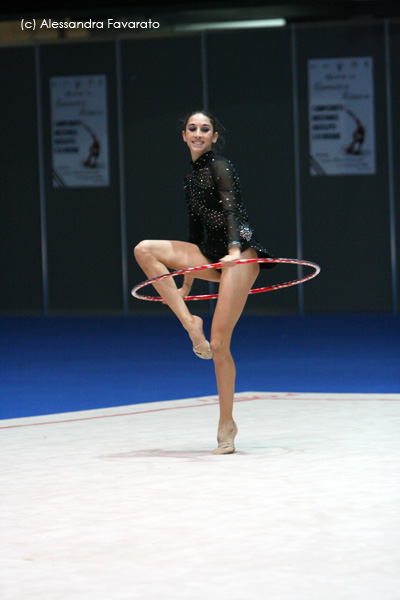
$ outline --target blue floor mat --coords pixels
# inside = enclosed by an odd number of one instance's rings
[[[216,394],[213,362],[200,360],[192,352],[189,338],[173,316],[149,316],[107,317],[1,317],[0,419],[56,413]],[[255,390],[260,391],[347,393],[400,393],[400,317],[384,314],[317,314],[301,316],[243,316],[236,327],[232,344],[232,350],[237,368],[236,388],[238,392]],[[205,331],[209,334],[210,320],[205,317]]]

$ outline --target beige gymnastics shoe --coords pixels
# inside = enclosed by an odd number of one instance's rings
[[[234,423],[233,431],[225,432],[221,435],[219,432],[217,437],[218,443],[218,447],[214,450],[214,454],[230,454],[235,452],[234,440],[237,434],[238,430],[236,423]]]
[[[213,358],[213,354],[209,343],[207,340],[203,340],[201,343],[196,346],[193,347],[193,352],[200,358],[208,360]],[[204,345],[203,349],[199,349],[199,347]]]

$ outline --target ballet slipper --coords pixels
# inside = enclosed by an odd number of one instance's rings
[[[209,342],[205,339],[199,344],[193,347],[193,351],[199,358],[206,359],[212,359],[213,357],[212,351]],[[204,348],[202,350],[198,350],[198,349],[201,345],[205,344]]]
[[[217,439],[218,441],[218,447],[214,450],[214,454],[220,455],[223,454],[230,454],[235,452],[234,439],[236,437],[238,430],[236,423],[234,421],[233,429],[231,432],[227,433],[223,436],[221,435],[218,433]],[[224,437],[227,439],[222,439]]]

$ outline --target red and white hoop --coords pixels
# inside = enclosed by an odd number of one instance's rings
[[[249,294],[261,293],[285,288],[300,284],[310,280],[317,276],[320,272],[320,266],[312,262],[298,259],[276,258],[252,258],[248,259],[242,259],[236,260],[237,264],[255,263],[261,263],[292,264],[309,267],[315,270],[307,276],[283,283],[258,288],[254,288],[249,291]],[[158,296],[153,296],[141,295],[136,293],[142,288],[155,282],[161,281],[169,277],[174,277],[188,273],[194,273],[202,270],[223,267],[222,263],[212,263],[188,268],[183,270],[175,271],[147,280],[137,285],[132,289],[131,294],[136,298],[142,300],[163,302],[162,298]],[[218,293],[214,294],[208,294],[188,296],[184,298],[185,301],[204,300],[208,300],[218,298]]]

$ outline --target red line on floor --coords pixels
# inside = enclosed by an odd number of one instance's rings
[[[179,406],[170,406],[139,411],[132,411],[132,412],[92,416],[58,420],[19,424],[2,426],[0,424],[0,429],[4,429],[39,426],[44,425],[50,425],[73,422],[129,416],[148,413],[172,410],[179,410],[189,408],[197,408],[207,406],[212,406],[218,404],[218,398],[199,399],[199,404]],[[344,398],[331,397],[326,398],[322,397],[314,397],[312,398],[294,393],[288,393],[284,395],[272,394],[265,396],[258,396],[258,395],[235,398],[235,403],[257,400],[288,400],[325,401],[335,402],[352,401],[383,401],[398,402],[400,399],[387,397],[359,398],[344,397]]]
[[[3,426],[0,426],[0,429],[16,428],[23,427],[29,427],[43,425],[50,425],[63,423],[74,422],[89,420],[101,419],[118,417],[122,417],[134,415],[147,413],[181,409],[208,406],[218,404],[218,400],[214,402],[212,401],[207,404],[202,404],[190,405],[174,407],[169,407],[130,412],[126,413],[122,413],[106,415],[101,415],[68,419],[49,421],[30,423],[19,424]]]

